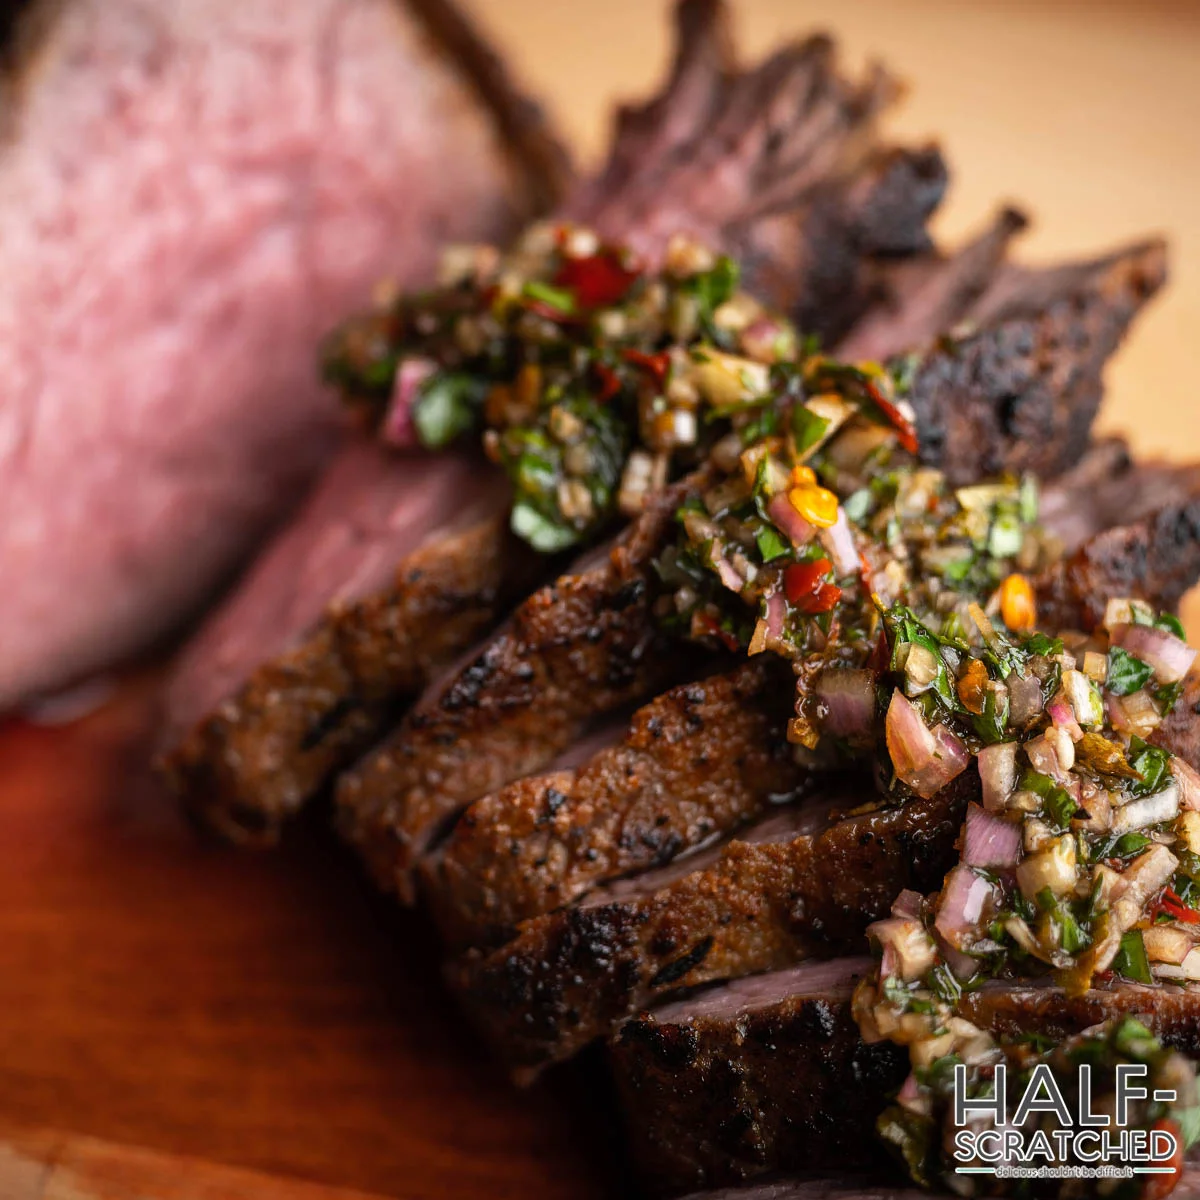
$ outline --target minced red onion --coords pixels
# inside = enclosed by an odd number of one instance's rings
[[[971,979],[978,973],[979,965],[976,959],[952,946],[945,938],[938,934],[935,939],[939,951],[947,965],[958,980],[963,981]]]
[[[816,684],[815,693],[819,704],[818,717],[821,730],[835,737],[859,737],[869,734],[875,718],[876,693],[874,677],[868,670],[829,668],[823,671]]]
[[[723,585],[730,590],[737,593],[741,592],[746,582],[736,570],[719,552],[711,556],[712,564]]]
[[[426,358],[414,357],[401,360],[396,373],[392,395],[379,429],[379,436],[385,444],[398,448],[407,448],[416,444],[417,438],[411,414],[421,386],[437,369],[436,363]]]
[[[1046,711],[1055,726],[1066,731],[1073,741],[1078,742],[1083,738],[1083,731],[1077,720],[1073,709],[1061,692],[1046,706]]]
[[[891,916],[907,920],[920,920],[923,906],[923,897],[921,893],[911,889],[904,889],[893,903],[891,909]]]
[[[768,316],[760,316],[753,320],[741,331],[740,338],[741,347],[750,357],[762,362],[773,362],[777,356],[777,350],[780,336],[785,330],[779,321]]]
[[[804,546],[811,541],[815,532],[814,527],[798,513],[789,500],[786,492],[780,492],[771,498],[766,507],[767,513],[771,520],[789,539],[795,547]]]
[[[1200,810],[1200,774],[1193,768],[1179,755],[1174,755],[1171,760],[1171,772],[1179,787],[1181,804],[1183,809],[1195,811]]]
[[[1106,700],[1106,708],[1110,723],[1117,731],[1146,738],[1156,729],[1162,719],[1145,688],[1123,697],[1110,694]]]
[[[954,948],[962,950],[964,939],[963,935],[974,931],[980,924],[985,905],[992,894],[992,885],[968,866],[961,865],[954,868],[946,879],[935,922],[936,931]]]
[[[1178,816],[1181,805],[1181,788],[1174,781],[1161,791],[1150,796],[1134,799],[1114,811],[1111,829],[1114,834],[1122,834],[1174,819]]]
[[[1068,776],[1063,768],[1053,743],[1044,735],[1027,742],[1024,747],[1026,755],[1033,769],[1041,774],[1046,775],[1060,783],[1066,783]]]
[[[775,592],[767,597],[765,614],[766,632],[768,640],[778,640],[782,638],[786,613],[786,601],[782,592]]]
[[[942,724],[930,730],[926,725],[919,710],[898,689],[893,692],[885,723],[886,742],[891,760],[898,777],[923,798],[929,798],[963,772],[970,763],[970,755],[956,735]]]
[[[1130,654],[1151,666],[1160,682],[1171,683],[1183,680],[1196,658],[1197,651],[1170,632],[1153,626],[1136,624],[1117,624],[1109,630],[1112,644],[1120,647]]]
[[[963,859],[969,866],[988,868],[1014,868],[1019,860],[1022,843],[1022,829],[1020,823],[989,814],[977,804],[969,804],[967,810]]]
[[[844,509],[839,504],[836,523],[828,528],[820,530],[818,535],[823,547],[830,556],[836,576],[840,578],[859,573],[861,569],[861,561],[849,520]]]
[[[981,748],[977,755],[978,768],[981,780],[983,805],[988,812],[997,813],[1004,811],[1010,797],[1015,789],[1017,780],[1016,742],[1002,742]]]

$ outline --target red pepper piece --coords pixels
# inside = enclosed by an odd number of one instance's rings
[[[622,351],[622,355],[626,361],[645,370],[652,375],[660,388],[665,382],[670,363],[669,355],[665,352],[650,354],[631,348],[627,348]]]
[[[875,645],[868,663],[868,669],[878,676],[883,675],[889,668],[891,656],[891,652],[886,633],[881,631]]]
[[[911,422],[884,396],[879,388],[872,381],[866,380],[865,387],[871,399],[897,431],[901,446],[911,453],[917,453],[919,448],[916,432]]]
[[[1172,919],[1191,924],[1200,923],[1200,912],[1187,905],[1171,887],[1165,887],[1152,911],[1154,919],[1161,914],[1169,915]]]
[[[597,402],[604,403],[613,398],[621,390],[621,381],[614,369],[603,363],[598,362],[594,364],[594,369],[600,381],[600,388],[596,396]]]
[[[789,602],[803,613],[813,615],[830,611],[842,596],[842,589],[824,579],[832,569],[831,561],[821,557],[813,562],[794,564],[785,570],[783,580],[785,594]]]
[[[826,558],[821,558],[811,562],[794,564],[786,568],[784,575],[784,590],[789,603],[796,604],[803,598],[813,594],[831,569],[831,562]]]
[[[565,258],[554,279],[555,284],[571,291],[580,307],[587,309],[606,307],[617,303],[623,299],[638,276],[639,271],[626,269],[612,252],[601,252],[587,258]]]
[[[860,553],[860,573],[864,587],[868,593],[872,591],[873,583],[873,572],[871,566],[865,554]]]

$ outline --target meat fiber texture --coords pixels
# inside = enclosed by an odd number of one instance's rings
[[[514,198],[514,173],[488,112],[406,7],[395,0],[204,0],[158,5],[126,0],[72,0],[47,19],[23,54],[7,109],[7,142],[0,154],[0,244],[6,285],[0,293],[0,368],[7,386],[0,412],[0,708],[69,682],[150,644],[199,607],[292,502],[336,443],[335,406],[317,382],[313,351],[320,334],[390,272],[409,285],[427,274],[446,239],[502,236],[528,214]]]

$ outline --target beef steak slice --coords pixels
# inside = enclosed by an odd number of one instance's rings
[[[808,778],[785,739],[791,708],[791,675],[784,663],[758,658],[729,671],[672,688],[637,712],[618,743],[603,749],[577,770],[525,778],[475,802],[460,818],[447,842],[424,863],[423,891],[448,943],[459,946],[484,944],[508,937],[519,922],[567,904],[601,882],[660,865],[733,829],[797,794]]]
[[[544,1066],[569,1057],[624,1017],[683,987],[774,969],[802,958],[861,945],[866,925],[886,912],[900,889],[936,889],[951,863],[967,797],[978,788],[972,772],[929,801],[919,799],[843,817],[838,812],[872,794],[871,785],[848,779],[741,832],[719,847],[677,860],[668,867],[598,889],[582,902],[524,923],[513,941],[494,951],[471,950],[449,964],[446,975],[471,1018],[520,1083],[530,1080]]]
[[[907,1051],[891,1043],[863,1044],[849,1005],[855,981],[874,967],[870,957],[806,963],[780,972],[739,980],[628,1020],[612,1038],[609,1057],[634,1161],[649,1191],[668,1193],[731,1184],[786,1165],[814,1172],[881,1169],[890,1161],[882,1141],[872,1136],[883,1099],[898,1089],[908,1072]]]
[[[680,671],[680,656],[666,653],[667,644],[651,612],[652,561],[673,528],[675,508],[694,480],[661,493],[610,549],[591,555],[582,567],[539,590],[521,604],[504,627],[421,700],[387,741],[341,778],[336,795],[341,830],[362,853],[377,881],[408,899],[414,897],[412,871],[441,828],[466,805],[517,778],[545,768],[585,732],[590,722],[654,692]],[[704,656],[697,647],[688,656]]]
[[[326,475],[312,498],[232,597],[192,640],[176,665],[166,693],[168,731],[162,765],[169,783],[208,824],[241,842],[272,841],[287,818],[381,737],[409,701],[492,625],[542,567],[533,554],[507,532],[502,477],[482,474],[469,458],[417,460],[399,467],[390,454],[366,443],[353,443]]]
[[[998,299],[985,295],[971,314],[980,329],[926,354],[917,367],[909,397],[916,414],[923,460],[942,468],[954,483],[968,483],[1003,473],[1031,471],[1048,479],[1071,467],[1084,454],[1101,394],[1102,368],[1119,344],[1135,316],[1166,280],[1166,253],[1162,242],[1153,241],[1126,248],[1096,262],[1020,276],[1025,283]]]

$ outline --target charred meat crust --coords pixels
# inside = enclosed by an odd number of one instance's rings
[[[517,168],[520,185],[526,193],[526,218],[549,210],[561,203],[573,182],[574,172],[568,150],[542,107],[517,87],[504,61],[481,36],[463,12],[450,0],[408,0],[409,6],[487,108],[510,157]]]
[[[745,285],[763,299],[790,313],[800,330],[819,336],[824,345],[834,344],[886,294],[885,272],[895,260],[928,253],[932,246],[927,223],[945,195],[949,172],[937,146],[915,149],[896,148],[877,151],[855,172],[820,185],[802,210],[766,217],[728,229],[725,240],[741,264]]]
[[[663,864],[795,796],[810,774],[798,766],[785,735],[791,708],[790,674],[785,664],[759,658],[729,672],[675,687],[637,712],[621,742],[598,753],[582,768],[521,780],[476,802],[463,814],[445,845],[425,863],[423,892],[448,944],[481,946],[505,938],[522,921],[567,904],[600,882]]]
[[[1041,276],[1029,274],[1029,285],[987,309],[989,322],[977,333],[937,348],[919,365],[910,392],[924,460],[945,470],[952,482],[968,482],[1009,471],[1032,471],[1048,479],[1072,466],[1084,453],[1101,394],[1100,379],[1103,365],[1116,348],[1136,314],[1166,279],[1166,258],[1163,243],[1155,241],[1132,247],[1091,265],[1046,273],[1065,289],[1054,293]]]
[[[670,156],[695,140],[715,109],[720,93],[737,70],[736,55],[728,5],[721,0],[680,0],[675,11],[675,51],[669,77],[661,92],[643,104],[622,104],[616,108],[611,148],[602,170],[577,193],[570,206],[572,214],[585,221],[606,196],[615,195],[646,163]]]
[[[535,558],[505,531],[506,519],[502,513],[423,546],[400,563],[393,585],[353,602],[334,605],[295,649],[260,665],[237,693],[200,721],[160,762],[168,782],[200,820],[236,842],[258,844],[274,842],[284,821],[381,736],[405,704],[497,620],[504,606],[537,575]]]
[[[843,359],[882,361],[931,342],[966,318],[999,269],[1014,237],[1025,229],[1029,221],[1020,210],[1005,207],[977,237],[949,256],[925,255],[890,265],[877,285],[872,304],[837,345],[836,354]]]
[[[972,773],[938,796],[833,821],[817,832],[769,843],[732,839],[714,861],[653,890],[603,903],[569,907],[524,923],[514,941],[494,952],[471,951],[448,965],[447,976],[469,1015],[520,1083],[530,1081],[543,1067],[569,1057],[624,1017],[684,987],[778,968],[809,956],[860,946],[866,925],[884,914],[899,891],[909,886],[924,891],[937,889],[952,859],[967,796],[978,784]]]
[[[860,82],[850,82],[838,72],[833,41],[823,34],[785,46],[753,69],[736,70],[725,6],[710,0],[683,0],[676,11],[677,39],[675,63],[664,91],[645,105],[620,109],[610,159],[593,184],[579,192],[566,215],[593,224],[607,237],[662,240],[663,232],[683,228],[717,241],[727,225],[801,206],[816,185],[853,169],[871,149],[875,117],[900,94],[896,82],[876,67]]]
[[[1091,630],[1101,621],[1108,598],[1131,596],[1147,599],[1158,607],[1173,610],[1187,590],[1200,578],[1200,495],[1192,495],[1167,505],[1143,520],[1109,529],[1087,540],[1074,553],[1047,571],[1037,584],[1040,623],[1046,628]]]
[[[727,6],[714,0],[683,0],[676,9],[676,57],[664,88],[645,104],[618,108],[611,151],[603,168],[576,192],[564,215],[597,226],[606,236],[632,241],[643,254],[656,258],[674,232],[688,232],[737,256],[743,268],[743,282],[757,297],[791,314],[802,329],[830,344],[878,297],[883,262],[930,252],[929,218],[946,192],[947,170],[938,148],[881,149],[875,143],[875,117],[900,94],[897,83],[876,67],[859,83],[838,73],[833,42],[823,35],[790,45],[750,70],[737,67]]]
[[[409,901],[413,898],[412,870],[438,830],[464,806],[518,778],[543,769],[584,732],[589,721],[651,694],[671,681],[688,655],[703,653],[695,648],[671,654],[651,612],[652,561],[673,528],[675,509],[695,483],[685,481],[661,494],[600,561],[539,590],[518,607],[510,622],[461,668],[420,701],[387,741],[342,778],[336,794],[341,831],[361,852],[379,883]]]
[[[629,1020],[612,1040],[609,1057],[632,1155],[647,1190],[662,1194],[734,1184],[783,1168],[840,1171],[851,1161],[857,1170],[884,1169],[890,1161],[882,1143],[874,1134],[875,1122],[888,1096],[898,1089],[908,1072],[907,1052],[890,1042],[865,1045],[849,1007],[850,986],[819,994],[791,995],[765,1007],[735,1014],[658,1020],[652,1012]]]

